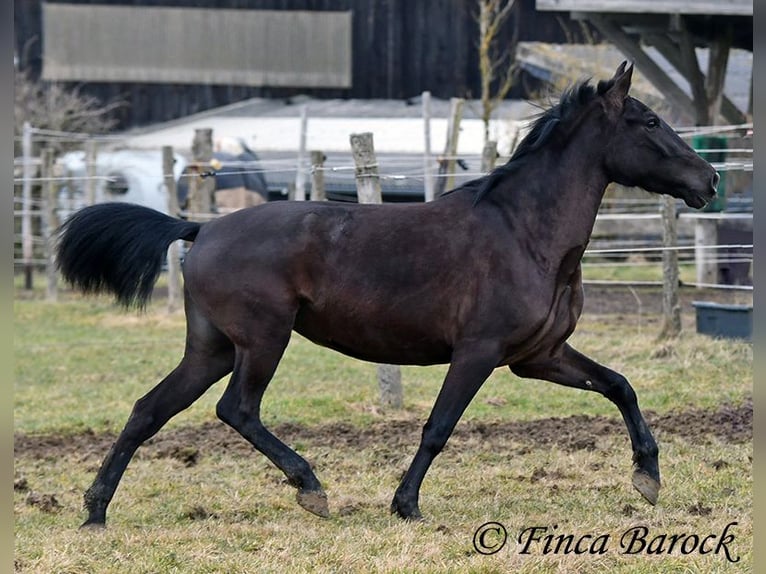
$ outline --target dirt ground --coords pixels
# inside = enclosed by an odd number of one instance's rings
[[[512,448],[521,454],[537,447],[557,446],[565,450],[595,449],[599,435],[625,433],[624,422],[618,417],[611,418],[578,415],[564,418],[544,418],[526,422],[510,421],[490,424],[478,423],[459,423],[449,444],[476,441],[496,443],[498,448]],[[418,443],[423,421],[413,419],[377,422],[362,430],[342,423],[307,427],[288,424],[276,425],[272,430],[288,444],[303,443],[319,446],[366,448],[394,453],[408,452]],[[660,414],[647,411],[643,414],[655,433],[676,435],[696,444],[702,444],[714,437],[730,443],[742,443],[752,440],[753,400],[738,406],[723,404],[712,410],[691,408]],[[236,454],[252,452],[252,447],[235,432],[217,420],[199,427],[164,431],[144,445],[136,455],[149,458],[174,457],[191,466],[195,464],[198,457],[214,453],[230,452]],[[15,455],[43,459],[72,455],[100,460],[117,436],[106,434],[85,433],[77,436],[36,436],[14,435]],[[661,315],[662,297],[660,288],[633,288],[586,286],[585,313],[596,314],[604,313],[633,315],[639,312],[654,319]],[[685,314],[693,312],[692,301],[701,300],[725,303],[752,303],[752,293],[733,291],[705,290],[686,288],[680,291],[680,303]]]
[[[600,314],[631,314],[662,315],[662,288],[653,286],[649,287],[603,286],[588,284],[584,286],[585,298],[583,313]],[[747,304],[752,305],[753,298],[752,291],[713,289],[699,289],[692,287],[680,287],[679,292],[679,303],[683,313],[694,313],[693,301],[714,302],[724,304]]]
[[[534,448],[555,446],[565,451],[596,450],[599,436],[613,435],[626,432],[620,418],[577,415],[537,419],[533,421],[511,421],[488,424],[476,422],[460,423],[449,442],[453,445],[480,440],[483,444],[497,443],[498,448],[512,447],[510,454],[523,454]],[[409,452],[418,442],[423,422],[413,419],[377,422],[363,429],[339,423],[307,427],[291,424],[280,424],[273,427],[274,433],[289,444],[302,443],[320,447],[367,449],[397,453]],[[713,438],[730,443],[743,443],[752,440],[753,404],[749,401],[737,406],[723,404],[714,410],[693,408],[662,414],[644,411],[645,418],[655,434],[675,435],[695,444],[704,445]],[[252,454],[252,447],[228,426],[216,421],[196,427],[165,430],[149,441],[138,451],[137,456],[148,458],[173,457],[192,467],[200,456],[228,453],[233,456]],[[76,436],[15,436],[14,447],[16,456],[44,459],[73,455],[78,457],[99,459],[105,455],[116,436],[109,434],[84,433]]]

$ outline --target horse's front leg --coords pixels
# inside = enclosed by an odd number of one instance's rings
[[[511,366],[511,370],[519,376],[546,380],[564,385],[598,392],[616,404],[626,424],[630,436],[633,452],[634,472],[632,478],[633,485],[652,505],[656,504],[660,487],[660,477],[658,459],[658,447],[639,409],[636,394],[625,377],[599,364],[578,352],[568,345],[564,345],[559,353],[552,357],[523,364]]]
[[[428,420],[424,426],[420,444],[412,463],[398,486],[391,505],[391,511],[406,519],[420,519],[421,515],[418,504],[420,486],[434,458],[441,452],[459,419],[481,386],[500,361],[499,347],[493,344],[475,343],[469,347],[456,349],[443,384]]]

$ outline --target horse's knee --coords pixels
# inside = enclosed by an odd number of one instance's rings
[[[155,407],[154,402],[150,396],[145,396],[136,401],[129,417],[121,434],[121,437],[126,440],[134,440],[143,441],[147,435],[153,434],[161,424],[155,415]]]
[[[637,404],[637,396],[634,389],[630,384],[626,377],[618,373],[614,373],[608,380],[608,387],[605,393],[606,397],[618,404],[627,405],[632,405]]]

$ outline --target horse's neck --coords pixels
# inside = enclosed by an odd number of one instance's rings
[[[505,190],[498,190],[497,195],[513,234],[530,252],[530,258],[548,272],[557,272],[558,266],[565,260],[569,261],[574,257],[579,260],[588,243],[608,180],[597,157],[587,157],[587,150],[569,146],[563,154],[544,153],[517,172]]]
[[[585,146],[570,145],[561,154],[543,153],[540,161],[535,162],[518,174],[516,180],[519,184],[518,197],[510,208],[515,209],[522,207],[526,219],[531,223],[544,226],[558,238],[570,244],[587,243],[593,228],[596,216],[609,179],[601,166],[600,158],[588,153]]]

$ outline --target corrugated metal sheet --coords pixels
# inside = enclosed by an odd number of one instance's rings
[[[44,3],[43,8],[43,79],[61,81],[232,84],[248,86],[282,86],[316,88],[347,88],[352,86],[352,13],[331,11],[219,10],[183,8],[58,4]]]

